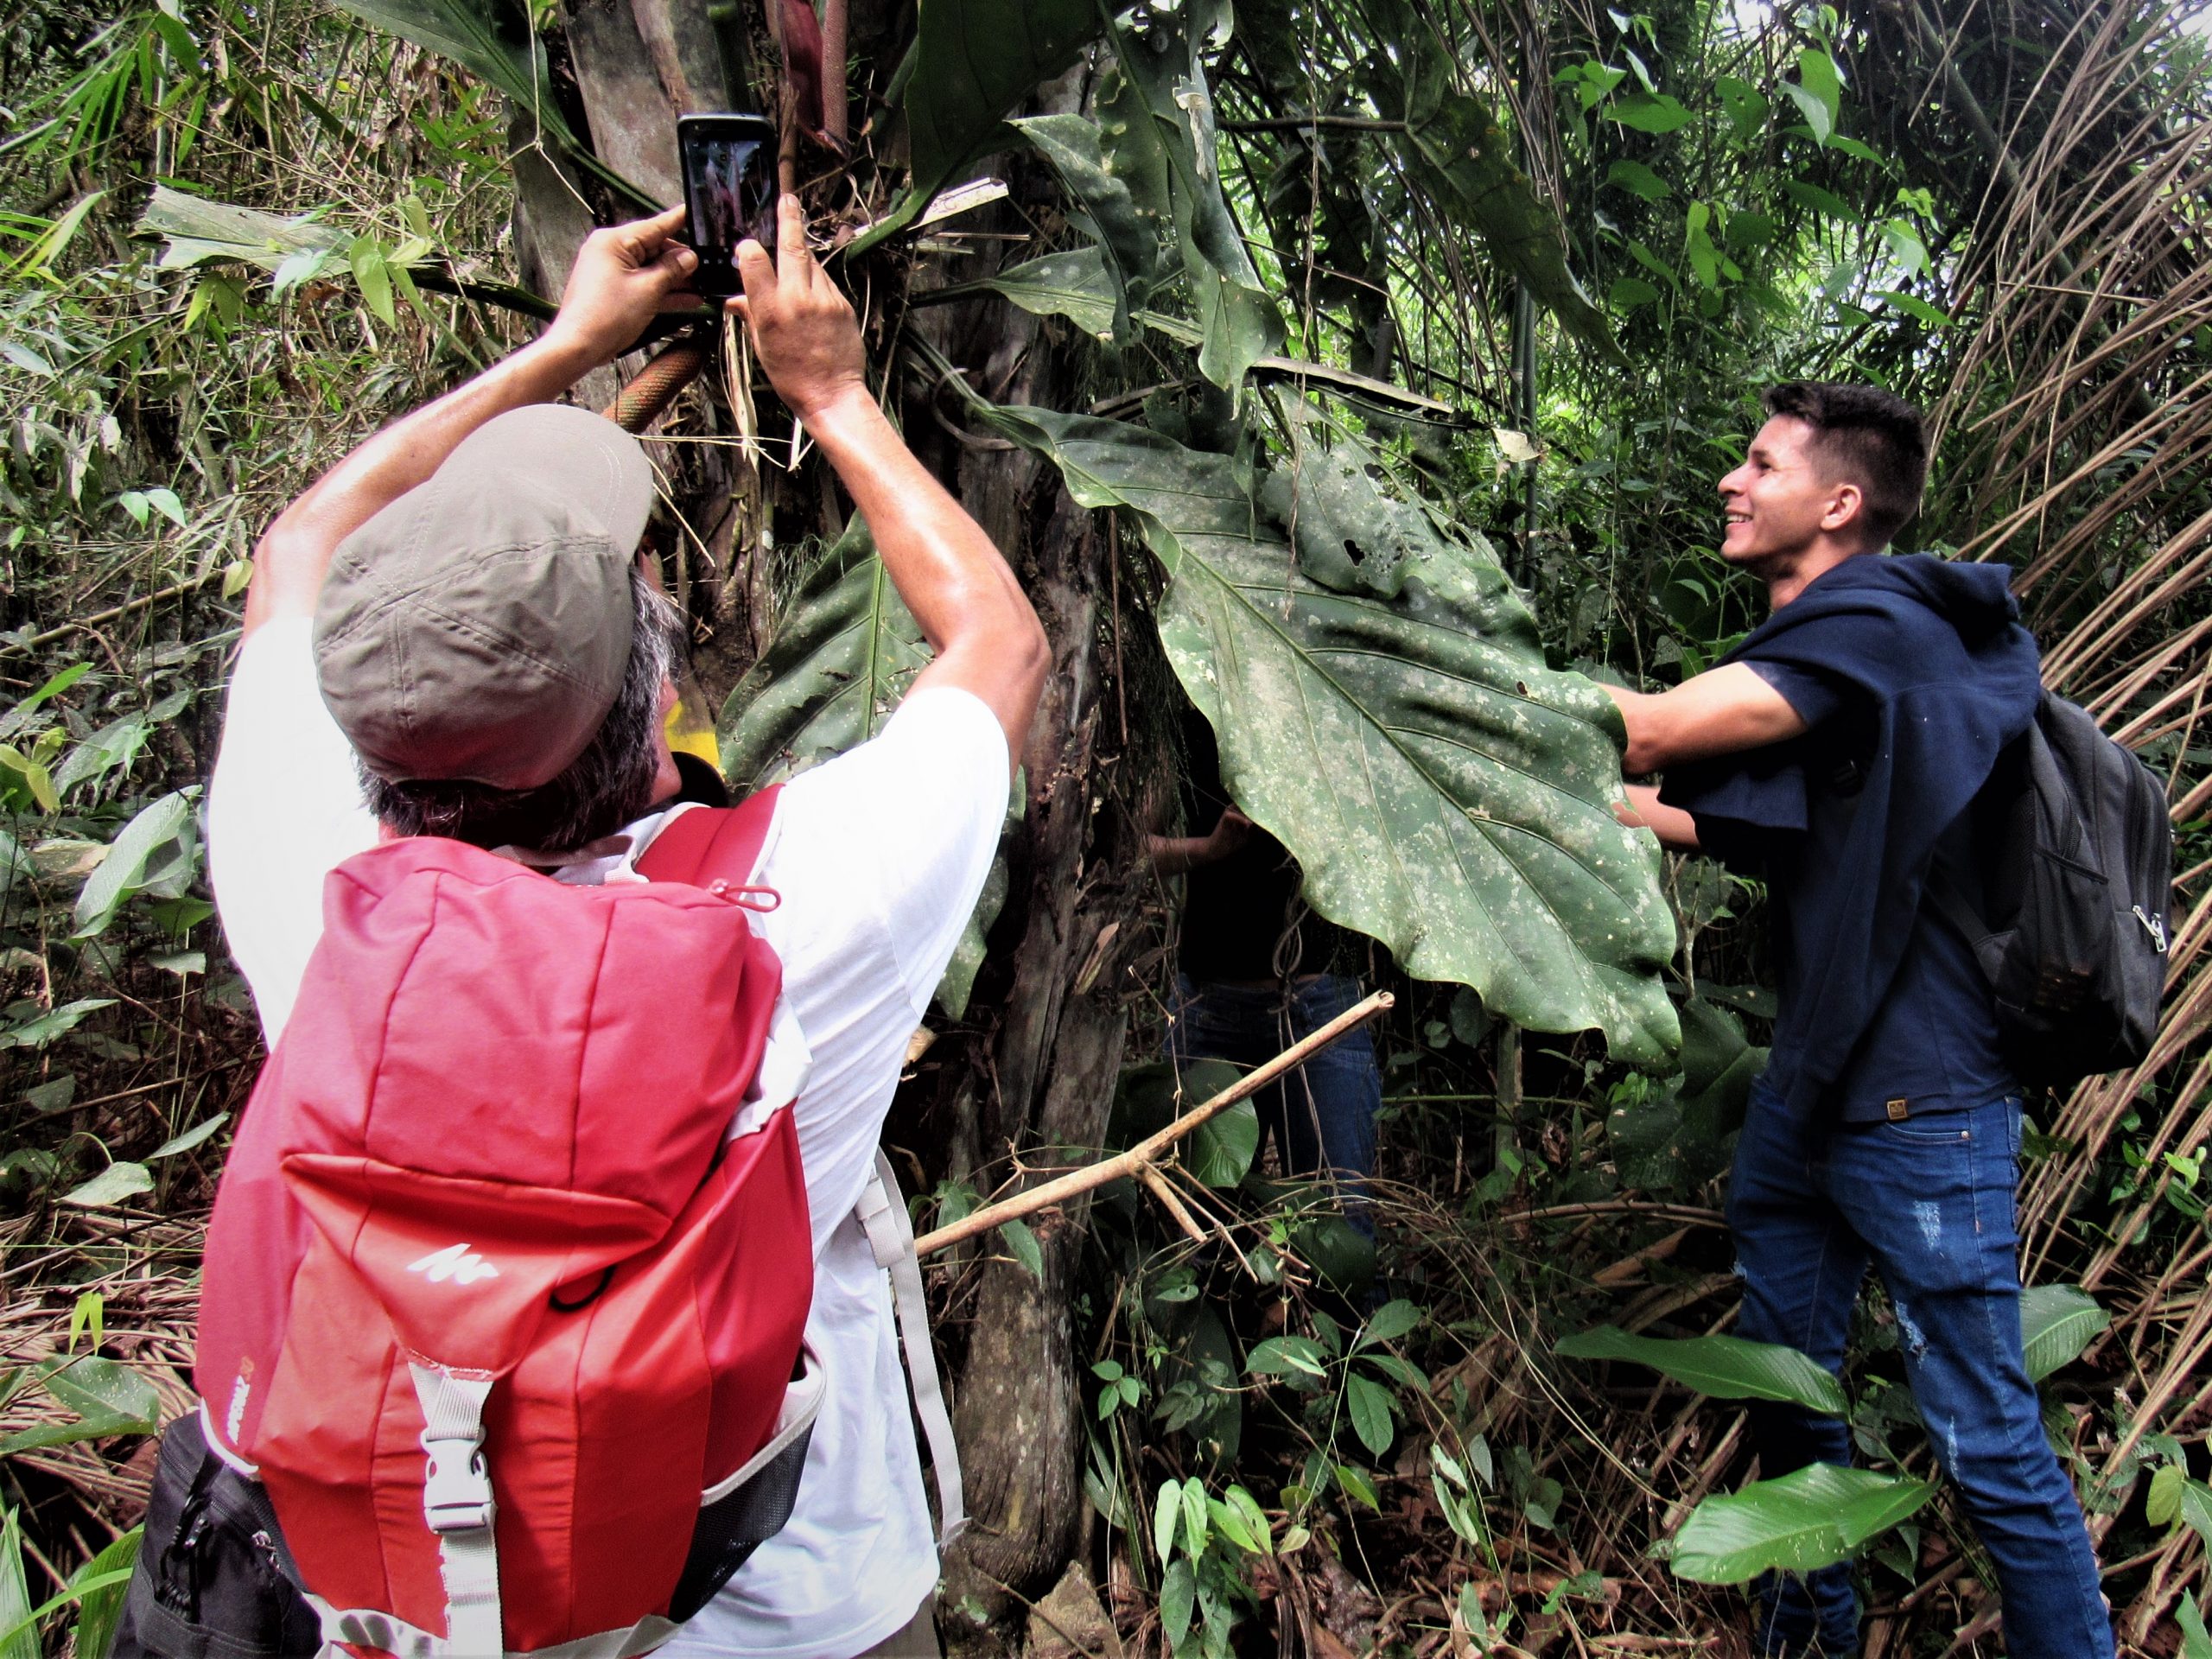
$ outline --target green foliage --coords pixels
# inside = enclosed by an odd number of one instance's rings
[[[2020,1305],[2026,1366],[2031,1380],[2040,1382],[2077,1357],[2111,1324],[2110,1313],[2078,1287],[2044,1284],[2023,1289]]]
[[[1171,13],[1136,13],[1111,25],[1109,34],[1116,50],[1115,74],[1098,97],[1103,150],[1115,171],[1127,181],[1141,217],[1172,224],[1202,334],[1197,365],[1207,380],[1237,395],[1252,363],[1280,345],[1283,330],[1273,301],[1264,289],[1224,195],[1214,116],[1203,59],[1207,48],[1230,28],[1228,0],[1188,0]]]
[[[1554,312],[1573,341],[1624,363],[1611,327],[1570,270],[1559,215],[1538,200],[1532,182],[1511,156],[1511,140],[1485,99],[1459,82],[1458,68],[1440,49],[1437,35],[1409,4],[1387,7],[1392,16],[1391,38],[1403,45],[1401,62],[1376,57],[1367,86],[1379,111],[1406,124],[1403,138],[1395,146],[1413,180],[1445,211],[1465,218],[1493,255]]]
[[[1771,1568],[1800,1573],[1849,1558],[1873,1537],[1907,1519],[1928,1502],[1936,1490],[1929,1482],[1867,1470],[1815,1463],[1778,1478],[1751,1483],[1736,1493],[1709,1497],[1699,1504],[1673,1540],[1671,1567],[1676,1575],[1699,1583],[1741,1584]]]
[[[411,41],[461,65],[499,90],[528,120],[525,135],[554,146],[560,154],[576,162],[635,207],[654,212],[664,205],[600,161],[570,128],[552,94],[551,74],[542,42],[520,0],[338,0],[338,3],[364,22]]]
[[[1001,129],[1002,119],[1039,84],[1065,71],[1102,27],[1103,15],[1095,0],[930,0],[918,10],[911,65],[902,73],[912,177],[906,195],[855,244],[856,252],[904,227]]]
[[[1618,1359],[1649,1366],[1696,1391],[1717,1398],[1785,1402],[1830,1416],[1843,1416],[1848,1408],[1839,1381],[1796,1349],[1722,1335],[1677,1339],[1656,1338],[1630,1334],[1610,1325],[1592,1331],[1560,1339],[1556,1351],[1564,1357],[1590,1360]]]
[[[819,556],[794,590],[777,621],[772,643],[729,695],[717,728],[725,770],[739,786],[750,791],[779,782],[865,741],[878,730],[931,653],[877,558],[865,522],[855,516],[842,539]]]
[[[1116,315],[1121,301],[1099,248],[1092,247],[1051,254],[1000,271],[976,286],[1001,295],[1035,315],[1063,315],[1088,334],[1110,340],[1123,325]]]
[[[1128,163],[1108,153],[1106,135],[1096,123],[1074,113],[1020,118],[1010,123],[1052,166],[1070,200],[1077,221],[1094,242],[1099,283],[1112,296],[1111,337],[1118,343],[1127,341],[1130,313],[1147,303],[1159,270],[1160,252],[1156,205],[1148,201],[1152,213],[1141,213],[1122,170]]]
[[[159,1410],[159,1395],[143,1376],[110,1360],[90,1355],[47,1360],[31,1368],[30,1375],[58,1404],[76,1414],[72,1421],[42,1424],[0,1440],[0,1456],[76,1441],[153,1433]]]
[[[1274,1548],[1268,1517],[1250,1493],[1239,1484],[1230,1484],[1219,1498],[1212,1497],[1196,1476],[1160,1484],[1154,1507],[1153,1542],[1163,1570],[1160,1596],[1161,1629],[1176,1659],[1225,1659],[1242,1608],[1257,1604],[1241,1569],[1246,1557],[1272,1555]]]
[[[1300,569],[1229,462],[1126,424],[1027,409],[990,411],[992,424],[1053,460],[1078,502],[1131,512],[1172,574],[1161,612],[1161,635],[1185,690],[1217,729],[1225,780],[1244,810],[1299,856],[1307,899],[1322,913],[1384,941],[1409,974],[1467,983],[1500,1015],[1541,1030],[1599,1028],[1623,1058],[1656,1064],[1676,1041],[1674,1012],[1649,976],[1672,944],[1650,853],[1613,819],[1618,716],[1594,686],[1546,667],[1528,614],[1480,539],[1433,533],[1395,597],[1331,589]]]

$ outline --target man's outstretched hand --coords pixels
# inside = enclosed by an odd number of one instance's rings
[[[796,195],[785,194],[779,200],[776,254],[772,257],[756,239],[741,241],[735,258],[745,292],[727,303],[747,321],[760,365],[783,402],[804,423],[849,396],[867,397],[864,349],[852,305],[814,259],[807,245],[805,216]]]
[[[687,288],[698,264],[696,254],[673,238],[683,225],[684,209],[680,206],[652,217],[595,231],[582,244],[555,319],[543,339],[595,366],[610,362],[638,340],[658,314],[664,310],[696,308],[701,302]]]

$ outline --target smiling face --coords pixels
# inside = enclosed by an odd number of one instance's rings
[[[1768,420],[1751,442],[1745,461],[1719,483],[1727,525],[1719,550],[1730,563],[1750,569],[1771,582],[1821,555],[1859,552],[1863,491],[1858,484],[1839,476],[1832,461],[1815,446],[1816,429],[1795,416],[1778,416]]]

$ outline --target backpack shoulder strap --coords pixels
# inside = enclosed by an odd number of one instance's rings
[[[772,822],[781,785],[772,785],[731,808],[681,807],[673,810],[634,864],[635,870],[647,880],[704,887],[719,879],[734,885],[746,881],[757,861]]]
[[[930,1336],[925,1299],[911,1225],[894,1171],[887,1156],[878,1149],[874,1174],[855,1212],[870,1243],[875,1263],[889,1273],[915,1409],[929,1446],[939,1500],[939,1544],[948,1547],[964,1528],[967,1520],[957,1449]]]

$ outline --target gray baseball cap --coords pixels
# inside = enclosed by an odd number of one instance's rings
[[[463,440],[429,480],[386,506],[340,543],[321,592],[313,635],[320,687],[332,715],[372,772],[392,781],[467,780],[519,791],[549,783],[582,753],[612,709],[626,671],[634,620],[629,573],[655,497],[653,473],[638,441],[604,417],[575,408],[541,404],[499,415]]]

